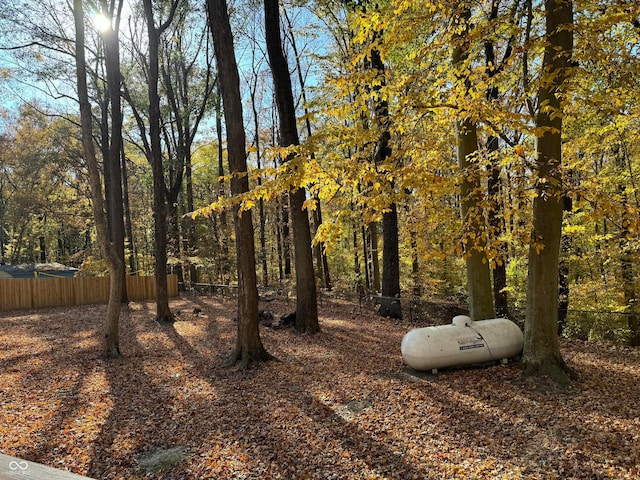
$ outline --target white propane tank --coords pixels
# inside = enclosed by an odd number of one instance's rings
[[[418,371],[435,370],[441,368],[474,364],[497,360],[505,361],[519,354],[523,347],[523,335],[519,327],[512,321],[502,318],[477,321],[473,321],[467,316],[462,315],[454,317],[451,325],[436,326],[414,329],[408,332],[404,337],[401,344],[402,357],[408,366]]]

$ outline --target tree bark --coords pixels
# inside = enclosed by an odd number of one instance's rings
[[[536,182],[536,196],[533,203],[533,227],[532,242],[529,248],[529,264],[523,360],[526,375],[549,375],[560,384],[568,383],[570,371],[561,356],[557,332],[558,314],[558,272],[563,210],[563,194],[561,185],[562,135],[563,108],[559,96],[569,72],[573,42],[572,27],[573,23],[572,2],[568,0],[545,0],[546,42],[542,66],[543,77],[539,93],[539,110],[536,117],[537,130],[543,132],[537,139]]]
[[[507,277],[506,268],[508,252],[506,243],[498,239],[505,230],[504,222],[500,214],[500,210],[503,209],[500,198],[501,190],[500,169],[496,164],[497,160],[492,160],[491,171],[488,182],[488,188],[489,194],[492,200],[492,206],[488,216],[488,221],[489,225],[492,229],[492,234],[499,250],[499,255],[492,268],[493,288],[493,296],[496,316],[507,318],[509,317],[507,286]],[[490,156],[494,152],[498,152],[498,138],[494,136],[490,136],[487,141],[487,150]]]
[[[369,255],[368,240],[369,242],[368,234],[368,230],[367,226],[363,224],[360,228],[363,242],[362,247],[362,256],[364,264],[364,283],[363,287],[368,291],[371,291],[370,269],[369,266]]]
[[[125,231],[126,245],[128,248],[130,275],[137,275],[136,256],[136,244],[134,240],[129,197],[128,177],[127,166],[127,160],[123,146],[121,154],[122,167],[123,189],[124,218],[125,222]]]
[[[281,242],[281,250],[284,276],[280,278],[290,279],[292,270],[291,234],[290,227],[290,202],[289,193],[285,193],[281,195],[279,204],[281,221],[279,221]]]
[[[636,281],[634,273],[633,257],[631,252],[632,248],[627,238],[623,238],[621,242],[622,255],[621,256],[621,272],[623,283],[623,291],[625,303],[628,308],[628,317],[627,321],[630,334],[629,340],[629,344],[636,347],[640,346],[640,314],[638,311],[638,304],[636,286]]]
[[[277,254],[278,264],[279,280],[282,285],[285,277],[283,243],[282,232],[281,223],[282,225],[281,210],[280,205],[282,196],[276,199],[275,212],[276,217],[275,228],[276,240]]]
[[[39,242],[40,250],[39,259],[41,263],[46,263],[47,259],[46,244],[44,235],[39,237]]]
[[[398,319],[402,319],[402,311],[400,299],[400,276],[399,253],[398,230],[398,220],[396,204],[392,203],[390,206],[390,211],[383,214],[383,266],[382,289],[382,297],[380,307],[378,313],[382,316]]]
[[[559,294],[558,309],[558,326],[557,331],[559,336],[563,336],[562,335],[566,326],[566,321],[568,313],[570,298],[569,269],[569,261],[568,257],[570,253],[571,243],[571,237],[563,235],[561,238],[561,253],[559,261],[558,277],[559,285],[558,296]]]
[[[383,237],[383,250],[382,289],[380,303],[378,311],[379,315],[399,319],[403,318],[400,300],[400,282],[398,224],[397,206],[393,201],[383,215],[382,223]],[[391,155],[388,102],[376,94],[375,105],[376,124],[379,130],[379,137],[374,158],[375,165],[383,165]],[[370,58],[370,66],[379,78],[379,85],[372,89],[379,94],[380,89],[385,85],[386,81],[385,67],[379,52],[376,48],[372,48]],[[389,185],[390,190],[394,189],[393,180]]]
[[[247,172],[245,136],[239,78],[227,8],[226,0],[207,0],[208,20],[214,43],[215,53],[218,64],[218,73],[223,103],[227,137],[229,170],[234,173],[231,182],[231,193],[236,196],[250,191]],[[226,362],[228,366],[239,364],[243,370],[253,363],[268,360],[270,356],[263,347],[259,334],[258,315],[258,297],[255,267],[255,257],[254,234],[251,211],[239,212],[239,204],[234,209],[234,220],[236,239],[238,286],[238,330],[235,348]]]
[[[293,185],[289,194],[293,233],[296,274],[296,294],[297,298],[295,326],[296,330],[307,333],[315,333],[320,330],[318,321],[317,300],[309,219],[304,204],[306,197],[305,186]],[[280,145],[286,147],[299,144],[294,103],[288,66],[282,50],[282,44],[280,30],[279,5],[278,0],[264,0],[266,43],[274,85],[274,89],[280,124]],[[285,160],[289,162],[295,161],[295,157],[291,156]]]
[[[359,253],[358,236],[358,224],[355,224],[353,230],[353,254],[354,264],[355,286],[356,291],[359,295],[364,291],[364,287],[362,281],[361,269]]]
[[[76,76],[80,114],[83,151],[89,175],[93,214],[101,253],[108,266],[110,274],[110,291],[105,324],[104,353],[107,358],[119,358],[121,355],[119,343],[119,323],[122,291],[124,287],[121,273],[124,267],[117,255],[113,246],[108,240],[106,212],[100,176],[93,139],[91,106],[89,101],[86,77],[86,72],[84,24],[83,0],[74,0],[74,15],[76,35],[75,41],[76,59]]]
[[[499,150],[499,137],[490,134],[487,139],[486,146],[490,161],[490,174],[488,180],[488,191],[492,205],[488,213],[488,222],[494,242],[498,250],[498,255],[492,267],[494,305],[497,316],[507,318],[509,317],[508,305],[506,263],[507,265],[508,250],[507,243],[498,239],[505,231],[504,221],[500,213],[504,208],[501,196],[502,182],[500,176],[501,167],[499,165],[497,154]],[[501,63],[498,65],[495,53],[494,41],[490,39],[484,40],[486,72],[489,78],[494,78],[502,69],[506,62],[511,56],[513,52],[512,45],[514,41],[513,35],[507,43]],[[499,14],[500,0],[492,0],[489,21],[496,22]],[[486,96],[488,100],[498,100],[500,92],[498,86],[492,85],[487,89]],[[510,14],[512,24],[518,8],[518,2],[514,2]]]
[[[169,19],[159,27],[155,27],[152,0],[143,0],[149,40],[149,53],[148,60],[149,64],[148,79],[149,113],[149,133],[151,148],[151,161],[153,181],[153,212],[155,235],[154,253],[155,257],[156,295],[156,321],[162,324],[167,323],[173,323],[175,320],[169,306],[168,295],[167,270],[167,212],[165,196],[165,184],[162,158],[160,116],[160,99],[158,90],[159,74],[159,43],[161,33],[167,28],[171,21],[177,5],[174,0],[173,7]]]
[[[222,198],[225,194],[225,182],[224,178],[225,172],[223,154],[224,156],[223,139],[222,118],[223,116],[221,103],[222,99],[221,83],[219,80],[218,85],[218,95],[216,101],[216,136],[218,144],[218,149],[217,153],[218,159],[218,175],[219,179],[218,186],[218,195]],[[222,282],[224,283],[228,282],[231,270],[229,258],[229,233],[226,210],[221,211],[219,217],[218,234],[220,251]]]
[[[191,28],[185,12],[181,10],[177,17],[171,32],[171,40],[164,43],[161,67],[163,83],[167,100],[171,110],[173,127],[165,129],[167,137],[174,146],[176,162],[171,176],[167,201],[167,206],[177,205],[183,186],[183,179],[186,186],[186,210],[191,213],[194,209],[192,174],[192,146],[215,88],[212,72],[212,56],[209,51],[209,42],[203,41],[208,32],[203,31],[195,44],[195,49],[191,52],[185,31]],[[182,259],[186,256],[185,261],[179,264],[179,274],[184,278],[183,263],[189,267],[189,278],[192,283],[197,281],[196,265],[188,259],[197,255],[195,224],[192,220],[180,221],[176,215],[174,228],[170,232],[169,238],[174,247],[175,255]],[[205,62],[203,68],[196,61],[205,44]],[[200,68],[204,70],[203,83],[194,83],[201,79],[197,75]],[[185,208],[181,201],[181,208]]]
[[[365,244],[364,249],[365,260],[367,264],[367,269],[369,281],[367,283],[367,288],[371,289],[375,292],[381,292],[382,288],[381,283],[378,243],[378,222],[370,222],[366,228],[366,237],[364,240]],[[368,243],[368,253],[366,251]]]
[[[296,64],[296,69],[302,97],[307,135],[311,137],[312,133],[310,116],[307,104],[306,89],[299,54],[291,21],[285,9],[284,14],[287,24]],[[316,263],[318,272],[317,277],[322,280],[327,291],[332,290],[328,263],[324,241],[319,241],[315,246]],[[316,206],[313,215],[316,232],[322,223],[322,210],[319,196],[315,196]],[[310,157],[315,158],[313,151]]]
[[[462,118],[456,121],[456,138],[457,156],[460,173],[461,217],[463,225],[464,253],[466,267],[468,298],[470,315],[473,320],[487,319],[495,317],[490,269],[485,253],[486,241],[484,218],[481,205],[480,172],[477,162],[478,141],[476,124],[467,116],[467,112],[461,111]],[[468,48],[466,36],[469,35],[469,25],[471,13],[468,7],[463,7],[457,17],[462,25],[462,31],[453,37],[457,42],[452,55],[452,62],[455,67],[467,70],[464,64],[468,56]],[[462,76],[465,89],[469,90],[469,82],[466,76]]]
[[[105,60],[109,102],[110,104],[111,130],[109,135],[108,156],[106,163],[109,172],[110,186],[107,196],[111,240],[117,255],[123,265],[125,261],[125,231],[121,160],[122,142],[122,129],[123,119],[121,101],[121,90],[122,78],[120,68],[119,37],[118,38],[120,13],[122,6],[122,1],[117,2],[117,12],[113,9],[107,10],[107,2],[103,1],[103,8],[110,13],[113,18],[111,27],[102,33],[105,47]],[[123,277],[122,282],[124,286],[122,293],[121,302],[125,304],[129,302],[126,290],[126,272],[123,268],[121,273]]]
[[[464,254],[466,266],[468,297],[470,315],[473,320],[491,319],[495,317],[490,269],[485,252],[486,242],[481,207],[479,170],[475,157],[477,153],[477,140],[476,125],[467,119],[457,122],[457,151],[459,166],[461,173],[460,185],[461,203],[461,214],[466,241]]]
[[[619,236],[620,258],[620,271],[623,288],[623,296],[628,315],[627,324],[630,334],[628,341],[629,345],[634,346],[640,346],[640,313],[638,309],[638,303],[634,268],[633,247],[630,241],[632,235],[629,226],[633,224],[633,220],[630,216],[633,209],[626,192],[625,186],[621,184],[618,188],[622,203],[622,209],[621,228]],[[618,168],[622,171],[625,169],[630,161],[626,152],[628,150],[617,145],[614,151]]]
[[[254,144],[256,152],[256,161],[258,170],[262,169],[262,156],[260,138],[260,126],[258,110],[256,99],[256,93],[258,81],[258,73],[255,68],[255,60],[254,56],[255,52],[252,52],[252,66],[253,72],[252,83],[250,87],[250,95],[254,127],[255,132],[254,139]],[[266,222],[264,204],[264,199],[260,198],[258,202],[259,226],[259,238],[260,248],[259,255],[262,273],[262,283],[264,287],[269,286],[269,280],[266,243]],[[262,186],[262,174],[257,179],[258,186]]]

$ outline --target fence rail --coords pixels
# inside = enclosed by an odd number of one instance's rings
[[[0,279],[0,310],[19,309],[28,309],[59,306],[68,306],[107,303],[109,295],[109,276],[104,277],[48,278],[18,279]],[[143,301],[155,298],[155,276],[126,276],[128,299],[134,301]],[[176,275],[168,275],[168,293],[170,297],[178,296],[178,284]]]

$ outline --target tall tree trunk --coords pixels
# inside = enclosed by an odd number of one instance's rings
[[[353,255],[354,261],[355,288],[357,293],[360,294],[363,292],[363,288],[361,270],[360,260],[359,256],[358,233],[358,228],[354,226],[353,233],[353,247],[354,251]]]
[[[207,0],[208,19],[214,42],[215,54],[218,64],[218,73],[223,102],[227,137],[229,170],[234,173],[231,182],[231,195],[240,195],[249,191],[246,156],[245,136],[239,78],[227,8],[226,0]],[[236,345],[226,364],[230,366],[239,363],[241,368],[245,368],[254,362],[264,361],[270,358],[263,346],[259,335],[258,316],[258,297],[255,267],[255,257],[254,234],[251,211],[239,212],[239,204],[234,209],[234,220],[236,239],[238,286],[238,331]]]
[[[192,165],[191,152],[194,139],[215,88],[215,83],[212,79],[212,56],[209,51],[210,42],[205,41],[209,31],[203,31],[195,49],[194,57],[187,58],[190,53],[183,42],[183,33],[192,27],[187,21],[185,8],[178,12],[171,33],[171,40],[164,42],[161,67],[165,96],[170,107],[171,127],[164,129],[167,144],[172,143],[175,153],[175,166],[171,172],[167,198],[167,204],[171,210],[175,209],[190,212],[194,210],[192,176]],[[181,260],[177,267],[180,282],[184,280],[185,266],[189,265],[189,279],[196,277],[195,265],[189,259],[195,255],[196,242],[195,223],[186,219],[180,222],[181,214],[175,218],[175,226],[170,230],[169,240],[173,243],[174,255]],[[196,88],[191,84],[196,68],[201,68],[205,71],[204,84],[198,84]],[[202,53],[203,45],[205,52],[205,63],[201,66],[200,62],[195,62],[195,55]],[[184,184],[186,184],[186,208],[181,197]]]
[[[633,257],[631,252],[632,248],[628,239],[624,238],[620,240],[622,252],[621,259],[621,273],[623,284],[624,301],[628,308],[628,317],[627,321],[630,334],[629,343],[632,346],[640,346],[640,313],[638,307],[638,303],[636,287],[636,279],[634,273]]]
[[[127,163],[127,159],[124,150],[124,144],[121,151],[122,168],[123,190],[124,213],[126,245],[128,248],[128,255],[130,275],[136,275],[137,270],[136,261],[136,244],[134,240],[130,206],[128,180]]]
[[[117,255],[123,265],[125,261],[125,239],[124,216],[121,159],[122,144],[122,126],[123,122],[121,100],[121,90],[122,78],[120,70],[119,37],[119,21],[123,0],[117,1],[117,11],[114,10],[114,4],[108,11],[107,1],[103,0],[102,4],[105,12],[109,12],[112,17],[111,27],[102,33],[105,47],[105,60],[111,119],[111,129],[109,137],[108,156],[107,164],[109,173],[110,185],[107,196],[111,240]],[[122,281],[124,286],[121,299],[122,303],[129,303],[126,288],[126,273],[124,268],[121,273],[123,277]]]
[[[276,198],[276,204],[275,213],[276,217],[275,228],[276,237],[277,255],[278,263],[279,279],[280,285],[284,280],[285,276],[284,271],[284,259],[282,231],[281,224],[282,222],[280,205],[281,201],[281,197]]]
[[[47,259],[46,246],[45,237],[40,235],[39,239],[40,253],[39,259],[41,263],[46,263]]]
[[[317,307],[317,298],[312,251],[309,219],[304,204],[306,197],[305,187],[300,185],[293,185],[289,195],[293,231],[296,272],[296,289],[297,297],[295,326],[296,330],[308,333],[315,333],[319,331]],[[299,144],[294,103],[290,76],[288,66],[283,52],[280,31],[279,6],[278,0],[264,0],[266,42],[274,84],[274,90],[279,116],[281,146],[287,147]],[[294,159],[291,155],[287,160],[291,163]]]
[[[291,277],[292,269],[291,235],[290,228],[290,196],[287,192],[281,195],[280,208],[281,219],[280,228],[283,264],[284,268],[284,278],[288,279]]]
[[[470,315],[473,320],[478,320],[494,318],[493,292],[489,265],[484,250],[485,244],[483,224],[483,216],[480,210],[480,187],[479,170],[474,158],[477,152],[477,137],[475,124],[468,120],[457,121],[457,152],[460,171],[462,177],[460,181],[461,205],[461,215],[464,227],[464,234],[467,240],[465,244],[465,256],[467,279],[468,298]]]
[[[558,279],[559,283],[558,300],[558,335],[562,337],[566,324],[568,313],[570,298],[569,265],[569,258],[572,246],[572,237],[563,233],[561,236],[561,248],[559,256],[559,260]],[[563,198],[563,211],[571,212],[573,208],[573,202],[570,196],[565,194]]]
[[[224,177],[225,173],[224,164],[224,155],[222,125],[223,114],[222,111],[222,89],[221,82],[218,82],[218,94],[216,100],[216,135],[218,147],[218,175],[219,179],[218,186],[218,195],[222,198],[225,194],[225,184]],[[228,283],[231,269],[229,259],[229,233],[226,210],[221,211],[219,217],[219,224],[216,229],[219,240],[220,238],[221,265],[222,283]]]
[[[505,229],[504,222],[499,212],[503,208],[500,197],[501,191],[500,168],[496,165],[497,159],[492,158],[491,163],[491,170],[488,182],[488,187],[489,195],[492,200],[492,206],[488,215],[488,222],[492,230],[494,241],[498,243],[499,256],[494,263],[492,267],[493,289],[493,297],[496,316],[508,318],[509,314],[508,308],[507,279],[506,268],[508,251],[506,243],[498,239]],[[490,136],[487,140],[487,152],[491,156],[499,151],[498,138],[494,136]]]
[[[104,352],[107,358],[117,358],[121,356],[119,341],[119,323],[122,291],[124,287],[121,273],[124,267],[108,239],[105,205],[93,138],[92,125],[92,113],[88,95],[86,72],[84,24],[83,0],[74,0],[74,15],[76,36],[75,43],[76,76],[80,113],[83,151],[89,174],[89,178],[92,201],[93,216],[96,225],[97,237],[102,255],[108,265],[110,276],[110,290],[105,325]]]
[[[269,275],[267,254],[266,239],[266,220],[264,204],[264,200],[261,198],[258,207],[260,230],[259,234],[260,250],[260,256],[262,271],[262,282],[264,287],[269,286]]]
[[[382,289],[382,297],[380,307],[378,313],[382,316],[398,319],[402,319],[402,312],[400,300],[400,276],[399,253],[398,230],[398,220],[396,204],[393,202],[390,206],[390,211],[383,214],[383,266]]]
[[[418,233],[413,221],[408,220],[412,264],[413,297],[420,298],[422,291],[420,279],[419,259],[418,242]],[[411,192],[408,188],[405,192],[405,213],[407,217],[410,220],[412,214],[412,210],[409,204]]]
[[[369,262],[369,254],[368,241],[369,243],[368,228],[362,224],[361,231],[363,243],[363,257],[364,265],[365,281],[364,286],[366,287],[367,291],[371,291],[371,286]],[[356,241],[353,245],[357,245]]]
[[[177,275],[179,282],[184,282],[184,271],[182,267],[183,256],[181,239],[182,235],[180,219],[181,215],[179,199],[180,195],[175,195],[170,192],[165,192],[167,215],[167,256],[173,258],[171,272]],[[174,262],[177,258],[178,263]]]
[[[109,161],[109,146],[110,142],[109,123],[109,95],[108,91],[103,91],[104,97],[100,99],[101,114],[100,123],[100,130],[101,136],[100,149],[102,157],[103,169],[104,174],[103,177],[105,201],[105,205],[107,217],[107,232],[109,236],[109,241],[112,241],[112,230],[111,226],[112,216],[110,212],[110,204],[109,200],[112,196],[110,192],[111,190],[111,177]]]
[[[286,20],[296,64],[296,70],[301,91],[304,111],[305,125],[308,137],[312,135],[311,123],[306,94],[306,87],[302,71],[302,67],[292,24],[286,10],[284,10],[284,16]],[[318,272],[318,278],[323,280],[325,288],[329,291],[331,290],[331,283],[328,263],[324,241],[319,241],[315,246],[316,261]],[[322,211],[320,202],[320,198],[316,195],[314,198],[316,202],[316,207],[313,214],[316,232],[322,223]],[[312,151],[311,157],[315,158]]]
[[[633,220],[630,216],[633,209],[626,192],[625,185],[620,184],[618,188],[622,201],[622,211],[621,228],[619,236],[620,258],[620,271],[623,288],[623,296],[628,315],[627,323],[630,334],[629,343],[632,346],[640,346],[640,311],[638,306],[638,302],[636,286],[636,279],[634,273],[634,268],[633,247],[630,241],[632,235],[629,226],[633,224]],[[615,147],[614,152],[618,168],[622,171],[628,166],[630,171],[630,160],[623,145]]]
[[[198,282],[198,277],[197,264],[192,259],[198,255],[196,228],[195,222],[191,218],[187,218],[186,222],[188,249],[187,254],[189,257],[188,263],[189,267],[189,280],[192,284]],[[193,212],[195,209],[193,185],[192,164],[192,157],[190,153],[186,158],[185,167],[186,199],[186,204],[187,212]]]
[[[382,290],[379,258],[378,241],[378,222],[372,222],[367,225],[367,232],[369,252],[365,258],[367,259],[370,283],[369,288],[376,292],[380,292]]]
[[[557,332],[558,314],[558,272],[563,210],[563,194],[561,188],[562,132],[563,108],[559,97],[569,72],[573,42],[573,21],[572,2],[568,0],[545,0],[546,42],[542,66],[543,77],[539,93],[539,105],[544,106],[537,111],[536,126],[538,131],[543,132],[537,139],[536,182],[536,196],[533,203],[533,223],[532,242],[529,248],[529,263],[523,363],[527,375],[547,374],[560,383],[567,383],[569,370],[561,356]]]
[[[152,0],[143,0],[145,14],[147,25],[149,45],[149,54],[148,59],[149,133],[151,148],[151,161],[153,181],[153,211],[155,234],[154,254],[155,258],[156,308],[156,320],[160,323],[173,323],[175,319],[169,307],[167,273],[167,210],[165,198],[165,184],[162,157],[160,115],[160,99],[158,91],[159,75],[159,49],[160,35],[169,25],[173,17],[177,4],[175,0],[168,20],[159,27],[155,27]]]
[[[250,91],[250,95],[254,127],[255,132],[254,139],[254,145],[256,152],[256,161],[258,170],[262,169],[262,156],[260,138],[260,126],[258,110],[256,99],[256,92],[258,80],[258,73],[255,69],[255,60],[252,53],[252,58],[253,76]],[[259,226],[259,236],[260,250],[259,255],[262,273],[262,282],[263,286],[268,286],[269,282],[266,242],[266,221],[263,197],[258,200]],[[259,188],[262,184],[262,175],[259,175],[257,180]]]
[[[324,286],[327,291],[331,291],[332,289],[331,278],[326,250],[324,241],[321,241],[316,243],[316,257],[318,265],[319,276],[324,282]],[[316,195],[316,201],[317,203],[316,208],[313,213],[316,230],[323,224],[322,209],[320,200]]]
[[[489,135],[486,144],[487,151],[490,161],[490,173],[488,179],[488,191],[491,202],[491,206],[488,212],[488,223],[493,241],[498,250],[498,256],[491,267],[493,282],[493,296],[496,316],[509,318],[508,306],[506,265],[508,253],[507,243],[499,239],[506,229],[501,211],[505,208],[501,196],[502,182],[500,176],[501,169],[498,161],[499,139],[494,135]],[[503,68],[506,62],[511,56],[513,52],[512,45],[514,41],[513,35],[507,43],[502,60],[499,64],[496,58],[493,39],[488,39],[484,41],[485,53],[485,71],[489,78],[494,78]],[[500,0],[492,0],[489,21],[494,22],[498,21]],[[499,98],[499,87],[492,85],[487,89],[486,98],[491,101]],[[517,11],[519,2],[513,2],[511,9],[511,21],[513,24]]]
[[[383,259],[382,282],[382,295],[378,312],[382,316],[401,319],[402,315],[400,296],[399,240],[397,207],[394,201],[383,215],[382,223],[383,235]],[[372,89],[378,93],[375,103],[376,124],[379,130],[379,137],[374,160],[377,165],[382,165],[391,156],[388,103],[385,99],[379,98],[380,90],[386,84],[386,76],[385,67],[379,52],[375,47],[371,51],[370,66],[375,71],[378,78],[378,85]],[[394,185],[392,181],[389,186],[393,191]]]
[[[470,315],[473,320],[487,319],[495,317],[490,269],[485,252],[486,241],[481,204],[482,199],[480,185],[480,169],[476,160],[478,147],[477,130],[475,123],[466,116],[456,121],[456,139],[457,155],[460,173],[461,214],[463,225],[463,233],[465,240],[465,249],[464,256],[466,264],[468,299]],[[468,7],[462,7],[462,11],[457,15],[463,30],[453,38],[458,42],[453,51],[452,60],[454,67],[466,70],[464,64],[468,56],[468,47],[466,38],[469,33],[469,25],[471,14]],[[464,77],[465,88],[469,88],[468,79]],[[468,115],[463,110],[461,115]]]
[[[558,322],[557,331],[559,336],[562,335],[566,326],[566,321],[568,313],[570,295],[569,272],[569,257],[571,246],[571,238],[567,235],[562,235],[561,240],[561,252],[559,260],[558,277],[559,286],[558,293],[559,297],[558,304]]]

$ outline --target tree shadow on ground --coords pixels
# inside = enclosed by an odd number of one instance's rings
[[[569,477],[591,479],[607,477],[610,467],[621,477],[640,462],[633,443],[638,434],[637,407],[639,394],[632,373],[615,353],[605,354],[601,363],[586,349],[571,349],[581,379],[573,390],[565,393],[539,388],[523,380],[516,365],[467,370],[453,370],[417,378],[407,375],[398,350],[404,329],[393,321],[371,318],[336,307],[334,313],[323,316],[321,334],[310,336],[287,330],[261,329],[266,349],[281,359],[243,373],[221,368],[223,355],[233,346],[235,300],[200,299],[172,301],[172,308],[185,311],[173,327],[153,323],[149,304],[136,304],[123,314],[121,346],[126,358],[109,362],[99,358],[100,318],[73,321],[53,333],[42,325],[33,326],[43,343],[38,350],[47,363],[31,366],[34,376],[23,385],[30,388],[57,376],[60,383],[41,389],[42,402],[51,402],[51,408],[37,413],[51,415],[28,438],[34,445],[13,450],[23,457],[55,466],[72,465],[74,471],[98,478],[148,478],[148,473],[139,466],[141,455],[156,448],[186,447],[192,457],[151,476],[158,479],[214,478],[364,478],[368,476],[394,478],[462,478],[493,478],[501,473],[480,469],[499,467],[511,474],[520,467],[521,478]],[[32,357],[15,358],[15,350],[8,356],[11,367],[25,373]],[[78,341],[70,346],[62,341],[78,333]],[[604,397],[598,388],[608,391],[607,402],[595,401]]]
[[[162,445],[170,438],[173,427],[171,421],[174,404],[170,385],[160,383],[157,375],[149,376],[149,358],[166,357],[159,349],[153,351],[138,341],[138,335],[150,327],[138,324],[126,312],[121,319],[122,325],[127,332],[122,338],[123,350],[129,354],[121,359],[102,360],[101,368],[107,381],[107,390],[103,394],[111,405],[109,412],[102,424],[92,444],[93,450],[90,462],[87,467],[88,475],[97,479],[118,478],[123,469],[132,476],[138,474],[143,478],[145,473],[141,471],[136,459],[146,451],[157,445]],[[167,374],[178,363],[167,358],[165,366]],[[140,310],[146,318],[147,307]],[[170,373],[165,378],[170,378]]]
[[[262,465],[252,474],[260,474],[265,465],[273,466],[285,478],[331,472],[335,473],[340,464],[353,466],[358,463],[360,468],[386,475],[401,475],[396,478],[411,478],[419,473],[414,466],[404,461],[401,455],[375,439],[356,425],[345,420],[328,406],[306,392],[305,385],[288,382],[285,388],[280,385],[274,385],[274,391],[264,390],[262,385],[254,385],[251,381],[252,377],[260,376],[262,370],[269,367],[258,367],[246,374],[226,369],[226,382],[221,381],[221,373],[210,359],[205,358],[173,328],[169,327],[164,331],[184,358],[196,367],[195,373],[210,384],[219,394],[221,398],[228,398],[228,402],[216,405],[218,413],[236,421],[230,421],[219,433],[226,443],[245,445],[254,465]],[[307,433],[294,432],[295,428],[282,421],[287,418],[312,423]],[[278,408],[278,415],[268,415]],[[204,406],[198,405],[196,411]],[[308,432],[314,432],[310,438]]]

